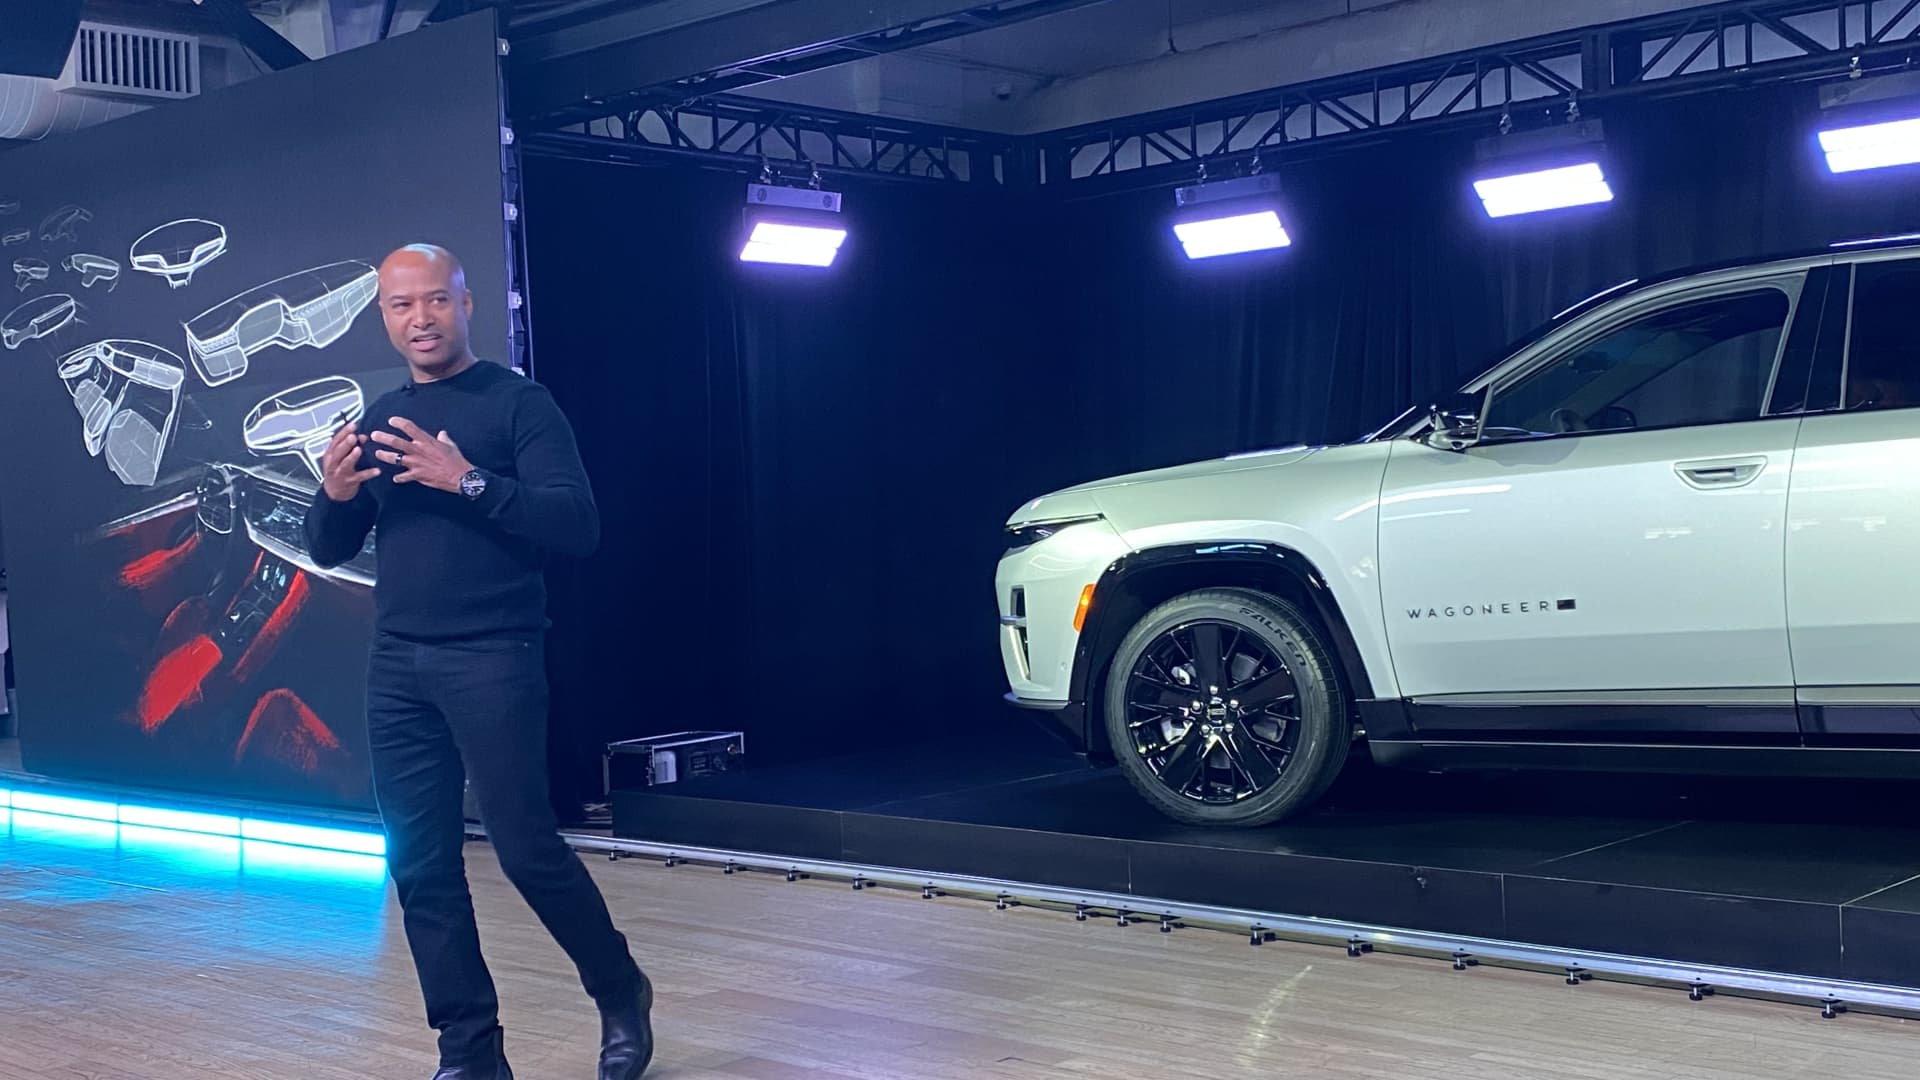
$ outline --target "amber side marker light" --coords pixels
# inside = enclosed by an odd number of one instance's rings
[[[1096,585],[1090,584],[1085,586],[1080,596],[1073,622],[1076,633],[1081,632],[1092,602]]]

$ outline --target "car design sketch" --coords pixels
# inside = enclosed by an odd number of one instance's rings
[[[0,236],[0,246],[15,246],[27,242],[32,236],[31,228],[20,228],[11,230]]]
[[[298,455],[317,480],[323,479],[322,458],[333,435],[343,424],[361,419],[366,405],[361,387],[348,377],[330,376],[294,386],[259,402],[246,416],[241,430],[247,449],[260,456]]]
[[[206,384],[217,386],[244,375],[251,355],[269,346],[325,348],[347,332],[356,316],[377,296],[377,271],[369,264],[349,260],[301,271],[251,289],[202,313],[185,325],[193,365]]]
[[[320,568],[307,552],[304,530],[305,512],[318,491],[318,484],[271,469],[222,463],[209,466],[196,491],[197,513],[201,525],[211,532],[226,535],[241,527],[251,542],[264,551],[316,575],[330,580],[371,587],[375,580],[374,536],[370,533],[358,554],[336,567]]]
[[[27,257],[13,261],[13,269],[17,275],[16,286],[19,291],[26,291],[33,283],[48,280],[52,268],[44,260]]]
[[[172,221],[151,230],[133,242],[129,250],[129,264],[133,269],[165,278],[171,288],[178,289],[189,285],[194,273],[223,254],[227,249],[228,233],[222,224],[198,218],[188,218]]]
[[[89,455],[104,456],[109,467],[124,484],[150,487],[155,481],[172,431],[186,368],[181,358],[162,347],[142,341],[114,339],[95,342],[60,359],[57,372],[65,384],[82,419],[83,442]]]
[[[77,305],[72,295],[52,292],[29,300],[14,309],[0,323],[0,346],[15,350],[27,341],[46,337],[58,332],[74,320],[77,314]]]
[[[67,256],[62,265],[68,272],[81,274],[83,287],[90,289],[103,281],[107,283],[106,291],[111,292],[117,285],[121,272],[120,264],[111,259],[93,254],[76,252]]]
[[[43,242],[51,243],[63,239],[79,241],[77,229],[80,224],[93,220],[91,212],[84,208],[66,204],[43,219],[40,229],[40,237]]]

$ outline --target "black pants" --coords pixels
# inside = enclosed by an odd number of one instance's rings
[[[584,864],[560,837],[548,796],[544,640],[539,635],[425,644],[377,634],[369,662],[368,720],[375,791],[387,836],[389,869],[403,910],[406,935],[422,987],[429,1024],[438,1030],[442,1065],[463,1064],[485,1051],[498,1024],[496,991],[482,955],[463,863],[464,827],[463,786],[469,775],[487,833],[505,873],[576,966],[588,995],[608,1007],[639,991],[643,979]]]

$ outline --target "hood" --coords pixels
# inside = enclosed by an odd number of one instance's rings
[[[1280,466],[1297,462],[1319,451],[1321,447],[1293,446],[1232,455],[1228,457],[1106,478],[1063,489],[1033,500],[1021,507],[1010,519],[1009,526],[1086,516],[1098,513],[1094,499],[1096,493],[1124,487],[1184,480]]]

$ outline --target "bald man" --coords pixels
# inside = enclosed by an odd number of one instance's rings
[[[497,364],[476,362],[467,337],[473,302],[458,261],[442,248],[415,244],[392,253],[379,269],[379,302],[390,340],[409,365],[409,380],[375,401],[365,414],[367,432],[350,422],[335,435],[323,459],[324,482],[305,519],[310,554],[323,567],[345,562],[377,530],[376,624],[368,671],[368,721],[375,791],[388,839],[388,859],[431,1026],[438,1030],[441,1067],[434,1080],[510,1080],[493,982],[482,956],[463,864],[465,783],[470,780],[488,836],[506,874],[574,963],[602,1018],[601,1080],[635,1080],[652,1059],[651,989],[579,858],[562,840],[548,799],[543,560],[548,553],[585,556],[598,545],[598,515],[571,429],[546,390]]]

